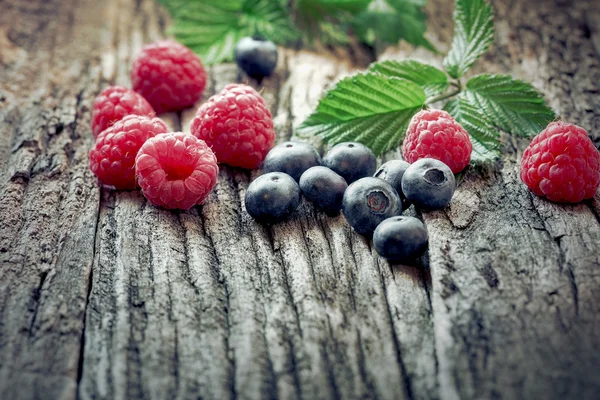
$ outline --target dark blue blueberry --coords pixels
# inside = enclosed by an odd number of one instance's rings
[[[286,173],[299,182],[301,175],[311,167],[321,165],[321,157],[315,148],[309,144],[300,142],[296,142],[288,141],[280,144],[271,149],[264,160],[263,167],[263,172],[282,172]]]
[[[331,169],[340,175],[350,184],[361,178],[367,177],[371,177],[374,173],[376,169],[376,158],[374,154],[369,148],[362,144],[357,142],[345,142],[336,145],[330,149],[323,159],[323,165]]]
[[[246,209],[251,216],[260,222],[272,223],[284,219],[294,212],[298,208],[301,199],[299,186],[288,174],[277,172],[262,175],[251,182],[246,192],[245,199]]]
[[[425,210],[437,210],[445,208],[451,201],[456,185],[455,178],[452,172],[448,166],[442,162],[431,158],[423,158],[413,163],[405,172],[402,179],[402,190],[407,199],[413,203],[418,208]]]
[[[332,216],[338,215],[342,206],[342,202],[345,191],[348,186],[345,180],[339,175],[330,169],[322,166],[315,166],[310,168],[303,173],[300,179],[300,189],[305,198],[313,203],[317,209],[324,211],[327,215]]]
[[[268,40],[258,37],[243,37],[237,44],[235,48],[235,60],[238,66],[248,75],[253,78],[258,80],[271,75],[276,66],[278,56],[277,49],[274,43]]]
[[[367,177],[358,180],[349,186],[344,194],[342,205],[342,210],[346,219],[356,232],[363,235],[371,235],[379,224],[384,220],[393,216],[400,215],[402,211],[401,201],[397,193],[390,184],[381,179],[372,177]]]
[[[402,160],[392,160],[381,165],[379,169],[375,172],[374,176],[386,180],[398,193],[402,201],[403,209],[404,211],[410,206],[410,202],[407,200],[402,191],[401,185],[402,177],[407,168],[411,165],[407,162]]]
[[[390,261],[405,263],[414,260],[422,255],[427,247],[428,239],[428,233],[424,224],[416,218],[407,216],[395,216],[384,221],[376,227],[373,237],[373,244],[378,254]]]

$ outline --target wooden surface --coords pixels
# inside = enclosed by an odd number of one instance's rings
[[[2,0],[0,11],[0,399],[233,399],[286,398],[295,399],[600,399],[600,196],[576,206],[555,205],[531,195],[518,180],[518,163],[527,141],[505,138],[505,156],[492,171],[469,171],[448,210],[421,214],[430,232],[429,254],[418,267],[392,266],[376,256],[369,241],[353,233],[342,217],[328,218],[305,203],[292,220],[269,228],[256,224],[245,211],[242,200],[249,181],[259,173],[222,167],[218,186],[205,205],[186,212],[170,212],[150,206],[138,192],[101,191],[88,167],[87,152],[91,145],[90,110],[94,96],[107,84],[127,84],[130,61],[143,44],[164,36],[169,19],[151,0],[128,1]],[[586,128],[600,145],[600,14],[591,1],[496,1],[496,44],[474,71],[510,72],[542,89],[559,115]],[[333,53],[284,50],[275,76],[264,82],[263,95],[273,111],[279,141],[293,137],[294,129],[312,110],[326,86],[371,61],[363,52],[350,49]],[[444,52],[451,40],[451,0],[428,0],[430,39]],[[232,64],[212,68],[205,98],[230,82],[244,80]],[[403,45],[380,54],[380,59],[414,57],[439,65],[442,57]],[[194,110],[163,116],[173,128],[186,130]]]

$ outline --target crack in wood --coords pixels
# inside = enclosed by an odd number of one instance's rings
[[[333,399],[337,400],[341,399],[340,389],[338,387],[338,383],[336,382],[336,378],[333,365],[338,360],[331,361],[329,355],[330,355],[326,340],[321,342],[321,353],[325,367],[329,385],[332,391]],[[327,327],[331,337],[332,335],[332,330],[330,318],[331,317],[327,316]],[[334,358],[337,354],[337,350],[335,347],[335,339],[334,342]]]
[[[386,284],[381,273],[381,268],[380,263],[376,261],[380,277],[380,281],[383,291],[383,295],[387,312],[387,316],[391,330],[391,335],[397,362],[400,368],[401,378],[404,384],[405,395],[407,400],[411,400],[414,398],[413,393],[411,378],[406,368],[405,363],[402,357],[399,340],[394,329],[392,309],[387,294]]]
[[[43,286],[50,271],[42,271],[40,274],[40,278],[37,287],[32,290],[31,297],[33,304],[30,309],[32,308],[32,315],[30,324],[29,329],[29,339],[33,338],[35,333],[34,331],[34,327],[39,309]]]
[[[100,202],[98,202],[98,208],[96,214],[96,220],[94,228],[94,236],[92,241],[93,245],[93,250],[91,259],[92,265],[87,281],[87,291],[85,304],[83,312],[83,316],[81,334],[79,354],[76,382],[76,389],[75,396],[77,400],[79,400],[81,395],[80,390],[81,381],[83,376],[85,349],[85,344],[86,324],[90,299],[92,291],[93,277],[93,264],[96,258],[97,249],[99,246],[99,237],[98,232],[100,225]],[[103,189],[99,188],[99,198],[101,199],[103,195]]]

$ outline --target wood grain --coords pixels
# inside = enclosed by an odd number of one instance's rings
[[[369,241],[351,231],[343,217],[327,218],[305,201],[290,221],[268,227],[255,223],[244,210],[243,198],[249,182],[260,173],[221,167],[218,186],[204,205],[182,213],[153,208],[138,192],[115,192],[99,188],[88,168],[87,153],[92,143],[89,121],[93,97],[108,84],[128,85],[129,64],[143,44],[165,36],[169,17],[152,0],[92,2],[4,0],[0,17],[0,352],[0,398],[105,399],[145,398],[206,399],[262,398],[319,399],[467,399],[500,398],[594,399],[600,392],[600,302],[600,196],[576,206],[555,205],[531,195],[517,179],[518,163],[527,141],[504,137],[505,155],[493,169],[468,171],[449,209],[431,213],[408,212],[425,220],[430,234],[429,253],[415,266],[390,265],[375,254]],[[537,2],[496,1],[496,43],[473,72],[511,73],[536,85],[565,120],[577,122],[600,144],[600,65],[597,24],[600,9],[590,1],[571,2],[546,0]],[[282,49],[276,74],[259,86],[272,111],[279,141],[295,138],[294,128],[309,114],[326,88],[363,65],[369,55],[343,50],[330,54]],[[429,0],[429,39],[443,52],[448,48],[452,31],[450,0]],[[204,99],[231,82],[246,80],[231,63],[209,68],[209,83]],[[380,53],[379,59],[417,58],[439,66],[442,57],[403,44]],[[173,130],[188,131],[193,109],[161,116]]]

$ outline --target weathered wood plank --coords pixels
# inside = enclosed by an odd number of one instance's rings
[[[87,150],[92,141],[89,132],[89,106],[99,87],[97,63],[87,57],[94,48],[94,29],[86,28],[87,19],[100,9],[92,4],[86,10],[57,1],[25,3],[8,1],[2,3],[1,24],[2,50],[0,119],[1,123],[0,214],[0,364],[0,398],[32,398],[41,394],[51,398],[66,399],[75,398],[77,384],[85,310],[93,255],[99,197],[93,176],[88,169]],[[73,28],[81,41],[78,46],[69,46]]]
[[[469,171],[448,211],[422,214],[431,235],[430,251],[420,268],[390,265],[375,255],[368,241],[352,232],[342,217],[327,218],[306,202],[290,221],[267,228],[255,223],[244,210],[243,197],[249,181],[258,174],[222,167],[218,186],[205,205],[183,213],[155,209],[137,192],[100,191],[87,168],[89,110],[94,95],[107,83],[128,84],[130,60],[144,43],[164,36],[166,16],[153,1],[55,2],[11,3],[0,16],[0,100],[0,157],[0,216],[0,354],[0,397],[21,398],[221,398],[593,398],[600,390],[598,378],[599,294],[600,197],[578,206],[554,205],[531,195],[517,180],[518,159],[527,141],[507,141],[507,153],[496,172]],[[533,7],[517,0],[497,3],[497,45],[476,70],[517,74],[544,90],[557,112],[587,128],[598,142],[600,64],[590,18],[599,12],[589,1],[571,5],[546,0]],[[366,62],[364,56],[284,50],[275,76],[265,81],[261,89],[274,114],[279,140],[293,138],[294,128],[312,110],[324,88]],[[451,36],[450,0],[429,0],[431,40],[444,50]],[[206,97],[233,81],[245,80],[231,64],[211,68]],[[404,46],[384,52],[383,58],[414,56],[438,64],[442,58]],[[187,130],[194,110],[162,116],[173,129]]]
[[[436,346],[440,369],[439,380],[442,398],[596,398],[600,392],[600,381],[596,372],[600,361],[599,353],[588,350],[598,347],[600,322],[598,318],[600,229],[593,211],[593,202],[576,206],[556,205],[533,196],[518,180],[518,162],[528,141],[511,140],[505,147],[507,152],[497,173],[481,174],[471,173],[461,185],[449,211],[423,215],[431,235],[430,258],[433,279],[432,296]],[[583,126],[598,140],[599,105],[598,100],[599,56],[590,39],[585,15],[592,6],[591,2],[566,3],[561,6],[551,1],[537,2],[534,8],[523,2],[495,2],[498,42],[477,70],[513,74],[532,82],[546,93],[553,107],[567,120]],[[442,18],[445,9],[441,8],[436,18]]]

